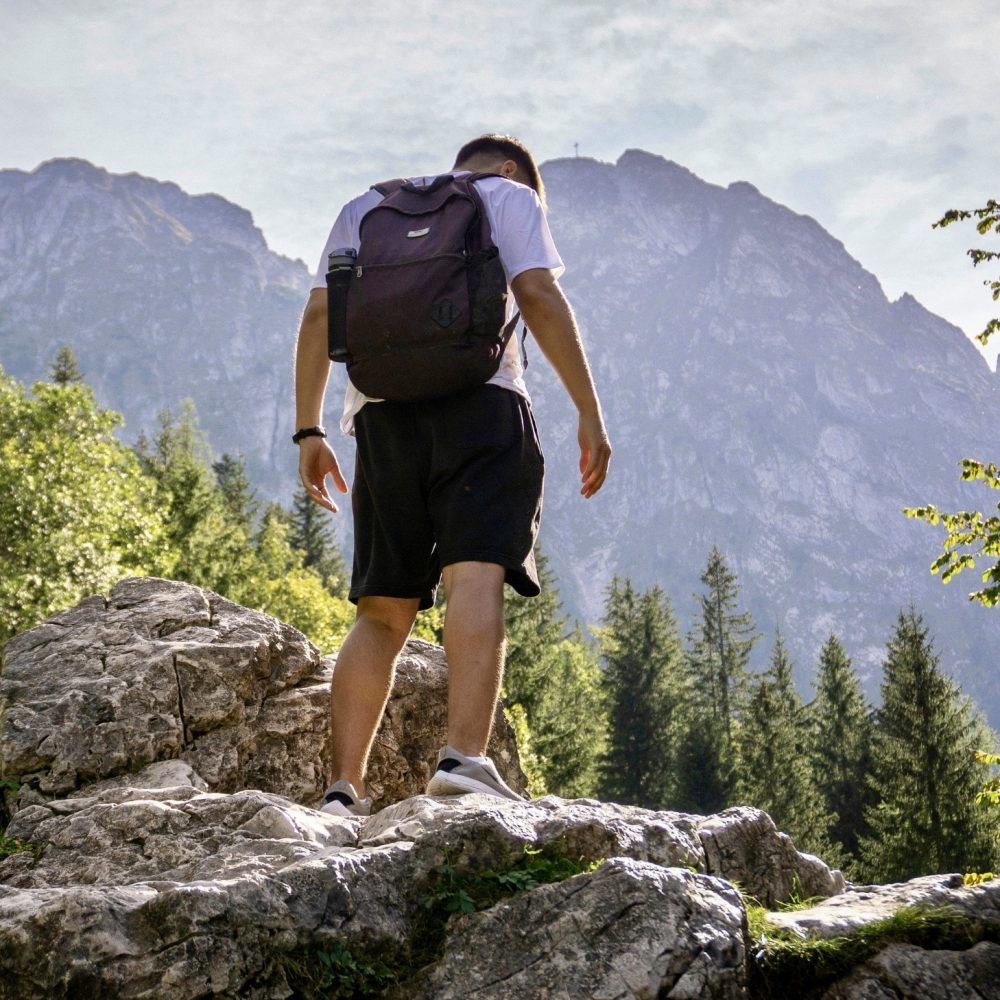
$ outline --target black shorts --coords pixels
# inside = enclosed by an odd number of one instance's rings
[[[544,463],[530,406],[525,397],[504,387],[486,384],[470,392],[435,400],[401,403],[368,403],[354,416],[357,445],[356,470],[352,496],[355,532],[355,549],[350,600],[356,603],[363,595],[419,599],[421,610],[432,606],[442,567],[465,560],[498,564],[506,568],[506,582],[523,596],[537,596],[539,588],[533,550],[541,515]]]

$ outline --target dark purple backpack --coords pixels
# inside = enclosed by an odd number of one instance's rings
[[[349,281],[335,281],[328,273],[331,359],[345,360],[351,381],[366,396],[393,401],[428,399],[468,390],[488,381],[496,372],[519,316],[504,324],[508,289],[497,247],[492,242],[489,221],[473,181],[491,174],[474,173],[460,176],[442,175],[423,187],[398,179],[373,186],[386,197],[363,216],[360,228],[360,248]]]

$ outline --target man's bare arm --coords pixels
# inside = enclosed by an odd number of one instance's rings
[[[607,475],[611,456],[611,448],[590,369],[570,305],[549,269],[537,268],[522,272],[512,281],[512,290],[522,315],[545,356],[560,378],[579,413],[578,437],[580,448],[581,493],[588,499],[602,487]]]
[[[296,429],[322,424],[323,403],[331,364],[327,352],[327,293],[325,289],[312,289],[301,322],[296,348],[295,369]],[[300,478],[312,499],[334,513],[339,509],[328,493],[325,482],[326,476],[330,475],[336,488],[342,493],[347,493],[348,489],[333,450],[325,439],[310,435],[299,442],[300,453],[299,468]]]

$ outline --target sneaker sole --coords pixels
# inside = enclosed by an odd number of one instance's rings
[[[511,801],[525,801],[519,796],[514,798],[493,786],[470,777],[437,770],[428,783],[425,794],[441,796],[456,795],[475,793],[479,793]]]
[[[350,810],[348,806],[338,801],[333,801],[322,806],[319,811],[326,814],[349,818],[367,818],[365,814],[357,813]]]

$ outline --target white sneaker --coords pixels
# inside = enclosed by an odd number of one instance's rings
[[[437,768],[426,786],[426,794],[438,796],[458,795],[476,792],[515,801],[526,801],[523,797],[508,786],[499,775],[492,760],[487,757],[485,765],[470,758],[447,745],[438,755]]]
[[[371,813],[371,798],[361,799],[353,785],[348,781],[341,779],[334,783],[326,792],[320,807],[320,811],[340,816],[351,817],[368,817]]]

